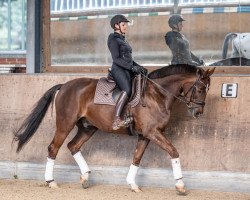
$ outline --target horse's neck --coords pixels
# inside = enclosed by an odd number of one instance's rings
[[[189,75],[189,76],[182,74],[184,75],[175,75],[167,76],[163,78],[156,80],[161,87],[175,95],[179,95],[179,91],[185,81],[188,79],[188,80],[192,78],[193,77]]]
[[[166,94],[163,94],[169,98],[166,98],[166,106],[170,108],[173,103],[180,94],[181,89],[186,82],[194,81],[195,77],[195,75],[190,75],[183,74],[179,75],[175,75],[167,76],[163,78],[159,79],[156,79],[156,81],[162,88],[161,92]]]

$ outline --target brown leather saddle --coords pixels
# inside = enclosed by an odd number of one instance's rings
[[[97,84],[95,93],[94,102],[95,104],[110,105],[115,106],[116,102],[118,99],[120,95],[121,91],[117,85],[116,84],[112,77],[109,68],[109,71],[107,77],[103,77],[99,79]],[[128,134],[132,136],[134,135],[138,135],[138,133],[134,130],[133,125],[133,117],[130,112],[127,108],[129,107],[133,107],[137,106],[140,102],[144,107],[145,105],[143,101],[142,102],[143,93],[145,89],[146,83],[147,78],[142,78],[141,74],[139,74],[133,79],[132,86],[132,94],[128,103],[127,104],[123,117],[126,124],[125,127],[129,127],[129,131]]]
[[[120,95],[121,91],[117,85],[116,84],[109,72],[108,76],[106,77],[101,77],[98,81],[96,88],[94,100],[95,105],[96,104],[111,105],[115,105],[117,100]],[[135,107],[140,101],[142,87],[141,89],[141,75],[135,75],[137,76],[133,79],[132,86],[132,94],[129,101],[127,105],[133,107]]]

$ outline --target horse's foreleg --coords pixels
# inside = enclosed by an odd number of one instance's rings
[[[126,180],[127,182],[130,186],[132,191],[137,192],[141,192],[141,190],[136,183],[135,180],[136,175],[139,168],[139,165],[142,157],[149,142],[149,139],[146,138],[141,135],[139,135],[139,136],[135,152],[134,153],[133,162],[130,167],[129,170]]]
[[[179,156],[179,154],[176,149],[171,143],[164,135],[164,134],[160,132],[156,132],[148,135],[147,138],[154,142],[164,150],[168,152],[172,159],[171,158],[171,162],[173,170],[174,178],[176,179],[176,183],[175,186],[178,193],[178,194],[183,195],[187,194],[186,193],[186,191],[184,183],[182,179],[183,178],[182,173],[180,161]]]
[[[92,126],[90,127],[83,127],[82,123],[77,125],[78,127],[78,131],[76,135],[67,145],[80,169],[81,173],[80,180],[81,183],[83,188],[87,188],[89,187],[89,183],[88,182],[90,170],[80,150],[80,149],[83,144],[84,143],[96,132],[97,128]]]

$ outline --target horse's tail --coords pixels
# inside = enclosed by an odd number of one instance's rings
[[[222,58],[222,59],[226,59],[227,58],[227,54],[229,42],[230,41],[235,37],[238,35],[235,33],[228,33],[225,37],[223,45]]]
[[[57,90],[61,88],[63,84],[58,84],[49,89],[40,99],[36,104],[32,111],[29,115],[24,121],[23,123],[17,131],[14,131],[14,137],[13,141],[18,141],[18,146],[16,152],[19,153],[23,147],[31,138],[34,134],[38,128],[44,117],[49,107],[55,96]]]

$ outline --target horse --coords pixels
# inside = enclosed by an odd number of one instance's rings
[[[164,132],[170,118],[171,108],[175,100],[178,99],[187,105],[188,109],[194,118],[200,117],[203,113],[205,101],[210,84],[210,77],[216,68],[205,70],[199,67],[187,65],[170,65],[155,70],[148,74],[143,97],[143,102],[132,108],[129,108],[134,120],[133,130],[138,133],[138,139],[132,161],[126,179],[127,183],[132,191],[137,192],[141,192],[140,188],[135,181],[135,178],[143,155],[150,141],[154,142],[171,156],[171,160],[174,177],[176,181],[175,187],[178,194],[182,195],[186,195],[186,188],[183,180],[181,166],[178,151],[167,138]],[[48,148],[48,154],[45,173],[45,181],[50,188],[54,188],[59,187],[53,177],[53,168],[56,157],[60,148],[72,129],[77,126],[78,130],[75,136],[67,145],[67,146],[79,167],[81,172],[80,179],[83,188],[90,187],[88,182],[90,170],[80,150],[83,144],[89,140],[98,129],[105,132],[117,134],[129,134],[130,129],[125,127],[115,131],[112,130],[112,121],[115,110],[114,106],[108,105],[98,105],[94,103],[94,97],[98,79],[88,78],[85,77],[71,80],[63,84],[59,84],[52,87],[47,91],[44,94],[36,104],[31,112],[19,128],[14,133],[13,141],[18,143],[16,151],[18,153],[22,150],[23,146],[32,138],[42,121],[50,105],[55,101],[56,115],[56,128],[54,137]]]
[[[250,40],[250,33],[244,32],[246,33],[228,33],[225,37],[223,45],[222,59],[226,59],[227,57],[228,46],[230,41],[231,41],[232,45],[232,53],[231,57],[242,57],[248,59],[250,59],[250,48],[248,44],[249,44]]]
[[[213,63],[209,64],[209,66],[250,66],[250,48],[248,44],[249,44],[250,40],[250,33],[237,33],[231,32],[226,35],[224,39],[222,50],[222,60],[217,61]],[[232,46],[231,50],[231,54],[230,56],[226,55],[228,54],[228,48],[230,41]]]

